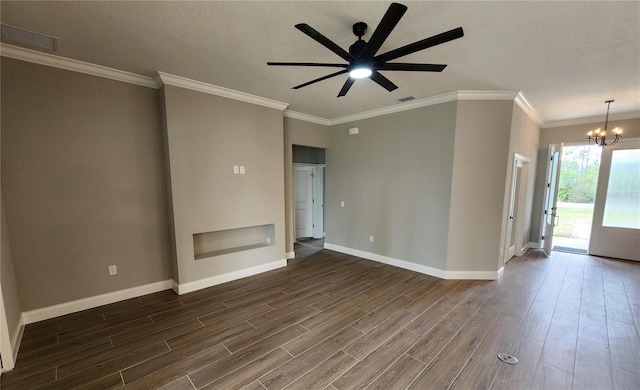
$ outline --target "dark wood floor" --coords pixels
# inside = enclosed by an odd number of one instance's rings
[[[323,249],[324,245],[324,239],[305,238],[303,239],[299,239],[294,243],[295,257],[296,260],[305,258],[314,254]]]
[[[549,258],[536,250],[508,262],[503,278],[493,282],[444,280],[329,251],[323,250],[285,268],[181,296],[166,291],[38,323],[27,325],[15,370],[2,376],[2,390],[37,388],[128,389],[397,389],[640,389],[640,264],[558,252]],[[517,365],[502,364],[495,356],[500,352],[512,353],[520,360]]]

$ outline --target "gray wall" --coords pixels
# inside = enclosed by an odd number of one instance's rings
[[[504,192],[508,165],[510,164],[509,147],[513,101],[458,101],[455,135],[455,155],[453,163],[453,176],[451,190],[451,211],[448,232],[447,271],[496,271],[498,266],[504,200]]]
[[[290,144],[307,146],[319,148],[327,148],[330,144],[330,133],[327,126],[319,124],[286,117],[284,119],[284,129],[290,133]]]
[[[521,224],[524,228],[522,235],[523,244],[528,244],[530,241],[530,231],[533,218],[534,220],[533,209],[534,195],[535,191],[538,157],[538,153],[540,138],[540,128],[517,104],[513,104],[513,111],[511,135],[509,150],[509,155],[511,159],[517,153],[529,159],[529,163],[525,164],[523,173],[522,184],[525,191],[520,201],[521,206]],[[505,188],[505,197],[510,197],[511,181],[513,165],[509,164],[507,172],[507,180]],[[510,204],[506,203],[503,215],[503,239],[504,237],[504,231],[507,227],[507,218]],[[502,247],[505,247],[506,243],[502,242]]]
[[[177,87],[165,84],[164,91],[173,219],[175,228],[175,241],[177,258],[178,284],[184,284],[285,259],[284,215],[283,118],[282,111]],[[275,245],[261,248],[198,260],[194,260],[193,234],[248,227],[275,223]],[[246,166],[246,175],[237,175],[233,173],[233,165]]]
[[[339,125],[331,127],[331,146],[327,150],[326,198],[325,202],[327,243],[397,259],[445,271],[448,278],[462,277],[495,278],[502,263],[501,250],[503,246],[508,208],[511,166],[515,153],[529,158],[535,166],[539,128],[512,100],[492,101],[473,101],[461,100]],[[533,196],[534,169],[531,165],[525,179],[527,185],[523,195],[522,229],[528,232]],[[361,134],[348,136],[348,128],[358,126]],[[374,235],[374,243],[369,242],[369,235]],[[345,202],[345,208],[340,207],[341,200]]]
[[[548,151],[549,145],[563,143],[587,143],[586,134],[588,131],[603,126],[604,122],[604,120],[591,123],[567,126],[541,128],[538,154],[537,171],[535,182],[535,190],[532,217],[530,240],[532,242],[540,243],[542,215],[543,211],[544,193]],[[612,120],[608,123],[610,129],[617,126],[623,128],[623,138],[635,138],[640,137],[640,117],[635,119],[619,120]]]
[[[456,120],[456,101],[432,106],[331,126],[331,145],[326,151],[326,194],[325,203],[327,243],[364,251],[445,270],[447,254],[447,239],[453,165],[453,155]],[[360,131],[358,135],[348,136],[348,128],[358,126]],[[374,243],[369,242],[369,235],[374,235]],[[340,207],[340,201],[345,201],[345,208]]]
[[[167,217],[158,90],[153,89],[2,57],[2,186],[22,310],[26,311],[169,279],[170,270]],[[108,276],[108,265],[118,265],[118,276]]]

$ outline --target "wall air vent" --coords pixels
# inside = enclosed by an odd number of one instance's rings
[[[20,28],[2,23],[1,26],[1,38],[2,42],[39,50],[50,52],[56,52],[58,49],[58,38]]]
[[[398,101],[402,102],[411,101],[409,100],[413,100],[416,98],[413,96],[409,96],[405,97],[398,99]]]

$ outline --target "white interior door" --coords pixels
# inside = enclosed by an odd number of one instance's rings
[[[295,226],[296,238],[309,237],[313,237],[313,167],[309,166],[294,166],[294,178],[293,182],[294,188],[295,214]]]
[[[547,163],[547,175],[544,210],[543,223],[543,248],[546,253],[550,255],[552,248],[553,230],[557,223],[557,217],[556,213],[557,205],[557,196],[560,172],[562,144],[549,145],[549,153]]]
[[[640,139],[623,140],[614,145],[604,147],[601,162],[594,212],[589,253],[595,255],[640,261]]]

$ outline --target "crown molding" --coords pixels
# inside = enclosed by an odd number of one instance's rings
[[[452,101],[465,100],[513,100],[518,96],[519,92],[515,91],[481,91],[460,90],[425,98],[413,100],[403,103],[359,113],[336,118],[329,120],[330,125],[336,125],[350,122],[404,111],[427,106],[439,104]]]
[[[545,123],[542,117],[532,105],[528,101],[525,97],[521,90],[517,95],[514,100],[517,105],[538,125],[539,128]]]
[[[321,125],[330,126],[330,121],[326,119],[298,112],[287,110],[284,111],[284,116],[290,118],[304,121]]]
[[[456,100],[514,100],[518,95],[519,91],[503,90],[458,90]]]
[[[184,88],[267,107],[284,111],[284,116],[313,123],[329,126],[400,112],[422,107],[458,100],[514,100],[540,127],[555,127],[597,122],[601,119],[595,117],[545,123],[532,105],[527,101],[522,92],[510,91],[482,91],[460,90],[385,107],[331,119],[326,119],[294,111],[285,111],[289,104],[282,102],[234,90],[158,71],[153,78],[99,65],[32,50],[0,42],[0,55],[6,57],[58,68],[96,76],[156,89],[165,84]],[[640,112],[634,112],[625,114],[611,115],[612,120],[630,119],[640,117]]]
[[[0,46],[0,55],[5,57],[58,68],[101,77],[109,79],[138,85],[153,88],[158,88],[158,86],[152,78],[128,72],[94,64],[50,54],[1,43]]]
[[[389,114],[405,111],[421,107],[433,105],[447,102],[457,100],[457,92],[451,92],[435,96],[413,100],[407,102],[381,108],[344,116],[329,120],[329,126],[346,123],[358,120],[366,119]]]
[[[549,128],[570,126],[577,125],[589,124],[598,123],[604,123],[604,115],[595,116],[580,118],[545,122],[542,126],[542,128]],[[611,114],[609,116],[609,121],[615,121],[633,119],[640,119],[640,111],[631,111],[631,112]]]
[[[201,92],[222,97],[228,98],[245,102],[276,109],[283,111],[290,104],[266,98],[226,88],[203,82],[165,73],[158,71],[158,77],[162,84],[175,86]]]

